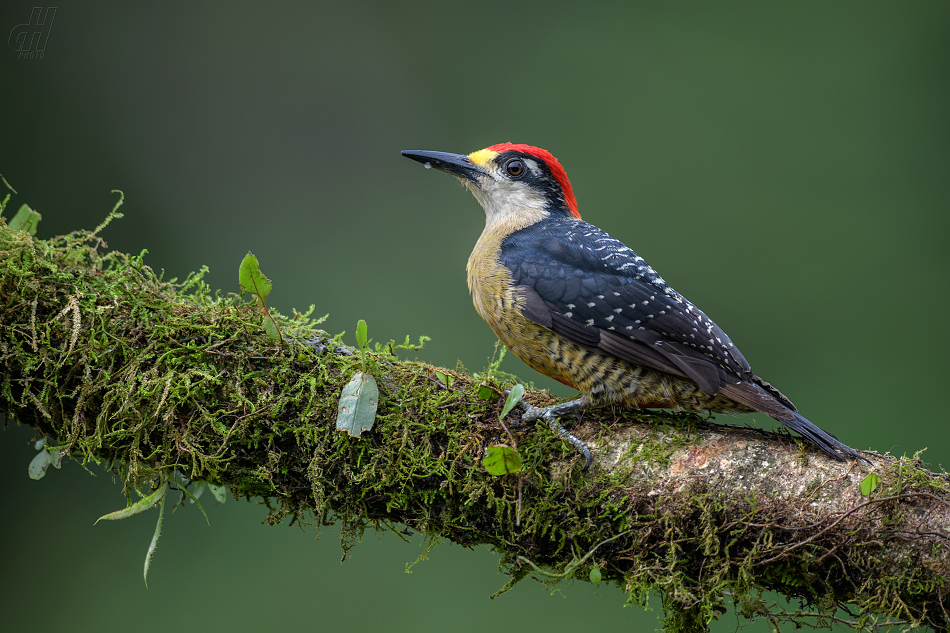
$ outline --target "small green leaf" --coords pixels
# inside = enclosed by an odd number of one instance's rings
[[[440,371],[436,370],[435,372],[436,378],[448,387],[454,383],[455,379],[452,375],[445,372]]]
[[[225,503],[227,496],[227,490],[224,486],[220,486],[209,483],[207,485],[209,490],[212,494],[218,503]]]
[[[33,459],[28,468],[28,473],[30,478],[36,480],[42,479],[45,475],[49,466],[52,462],[49,452],[42,448]]]
[[[881,481],[881,477],[877,474],[872,472],[863,479],[861,483],[861,492],[863,496],[868,496],[876,490]]]
[[[479,399],[488,401],[496,399],[499,395],[497,391],[488,385],[483,384],[478,387],[477,394],[476,394]]]
[[[257,299],[260,306],[263,307],[267,297],[270,293],[272,289],[272,282],[261,273],[258,260],[250,251],[242,261],[239,270],[239,281],[243,293],[253,293]]]
[[[266,307],[266,300],[272,289],[272,282],[264,276],[260,270],[257,258],[250,251],[242,261],[239,270],[239,280],[242,293],[251,293],[255,298],[257,304],[263,313],[265,334],[270,338],[283,341],[282,335],[273,318]]]
[[[107,514],[97,519],[96,523],[102,520],[117,520],[127,518],[147,510],[152,507],[163,498],[168,488],[168,484],[165,483],[151,494],[124,509]]]
[[[598,585],[601,583],[602,578],[602,574],[599,567],[595,565],[591,567],[589,575],[590,580],[593,584]]]
[[[506,445],[491,445],[486,450],[486,456],[483,458],[482,463],[488,473],[495,476],[501,476],[507,474],[520,472],[522,468],[522,462],[521,457],[517,450]]]
[[[38,480],[44,477],[50,465],[58,469],[61,468],[62,455],[59,450],[51,448],[47,451],[47,439],[45,437],[35,443],[35,447],[39,452],[31,462],[28,469],[28,473],[31,479]]]
[[[359,349],[364,350],[368,347],[367,334],[367,325],[364,319],[359,319],[356,330],[356,338]]]
[[[196,481],[194,488],[191,495],[191,503],[196,504],[204,492],[207,487],[207,482],[203,481]]]
[[[342,391],[339,403],[339,410],[337,422],[337,430],[346,431],[353,437],[359,437],[362,431],[371,429],[374,423],[379,399],[378,386],[373,376],[367,373],[356,372],[351,380]]]
[[[503,419],[522,399],[526,390],[522,384],[516,384],[510,391],[500,415],[498,419]]]
[[[159,505],[159,514],[155,530],[146,555],[143,573],[143,579],[147,589],[147,574],[149,569],[151,558],[157,546],[161,531],[165,503],[163,498]]]
[[[31,235],[36,235],[37,226],[42,217],[41,214],[31,209],[27,204],[23,204],[15,215],[10,221],[8,225],[10,229],[18,231],[25,231]]]
[[[194,492],[188,490],[184,485],[180,487],[180,491],[184,493],[189,498],[191,503],[195,504],[203,514],[210,528],[210,520],[202,504],[198,500],[205,487],[205,482],[197,482],[195,488]],[[162,504],[164,504],[163,500]]]
[[[272,316],[268,313],[264,315],[264,327],[267,337],[274,340],[282,340],[282,336]]]

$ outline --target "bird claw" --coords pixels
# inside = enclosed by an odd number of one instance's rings
[[[540,407],[533,406],[522,400],[519,404],[526,411],[522,416],[522,421],[527,422],[534,421],[544,415],[545,409]]]
[[[566,430],[560,423],[558,417],[569,416],[574,418],[579,422],[583,414],[582,411],[588,404],[585,397],[565,403],[543,407],[536,407],[523,401],[519,404],[526,410],[521,420],[529,422],[541,419],[546,421],[549,427],[572,445],[576,450],[582,454],[585,460],[583,471],[588,470],[593,460],[590,450],[583,441]]]

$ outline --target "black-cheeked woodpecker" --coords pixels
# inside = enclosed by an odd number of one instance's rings
[[[727,335],[699,309],[672,288],[635,251],[581,218],[571,186],[563,167],[548,151],[531,146],[503,143],[466,155],[407,149],[402,155],[457,177],[485,209],[487,223],[467,263],[468,282],[475,307],[503,343],[530,367],[583,393],[579,399],[543,408],[527,406],[526,420],[543,419],[583,453],[588,466],[592,456],[584,443],[563,429],[557,418],[579,413],[589,407],[616,403],[641,408],[678,408],[695,412],[763,412],[795,431],[837,460],[866,458],[801,416],[788,398],[752,372],[749,364]]]

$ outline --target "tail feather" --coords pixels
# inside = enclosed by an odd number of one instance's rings
[[[793,417],[789,419],[779,419],[783,424],[809,440],[830,456],[839,461],[845,461],[850,458],[870,463],[865,457],[855,450],[841,442],[833,435],[823,430],[798,413],[789,411]]]
[[[841,442],[833,435],[823,430],[798,413],[787,399],[778,392],[778,396],[763,388],[757,384],[742,381],[742,383],[724,386],[723,391],[729,397],[756,410],[771,416],[815,445],[832,458],[841,461],[853,459],[869,462],[863,455]]]

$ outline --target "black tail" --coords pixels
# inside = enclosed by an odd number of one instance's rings
[[[725,386],[722,391],[729,397],[756,410],[771,416],[815,445],[832,458],[841,461],[855,459],[870,463],[868,459],[855,450],[839,441],[835,436],[821,429],[796,411],[790,401],[767,383],[768,391],[757,384],[743,382],[738,384]]]
[[[842,443],[834,436],[819,428],[797,412],[790,412],[793,418],[787,419],[776,418],[786,426],[809,440],[834,459],[841,461],[848,459],[855,459],[869,463],[871,462],[857,451]]]

